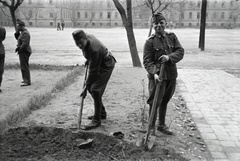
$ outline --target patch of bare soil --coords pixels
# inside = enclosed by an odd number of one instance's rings
[[[79,95],[81,91],[83,76],[80,76],[77,81],[60,93],[56,94],[56,98],[51,101],[45,108],[33,111],[31,115],[18,125],[1,136],[0,146],[1,156],[0,160],[94,160],[124,160],[128,159],[137,160],[143,159],[170,160],[195,160],[199,159],[204,160],[210,160],[211,157],[204,143],[184,100],[177,89],[174,96],[169,104],[166,120],[167,124],[174,133],[172,137],[157,131],[156,133],[157,137],[153,149],[147,152],[135,145],[138,133],[141,127],[142,111],[143,107],[146,106],[145,116],[148,116],[148,109],[142,96],[147,96],[147,92],[143,93],[143,89],[147,90],[147,83],[146,72],[141,68],[116,68],[109,82],[103,98],[103,102],[106,107],[108,115],[106,120],[103,120],[101,126],[88,132],[77,130],[77,120],[80,101]],[[87,118],[93,111],[93,101],[89,95],[85,99],[82,123],[84,124],[88,122]],[[80,149],[78,145],[90,138],[94,139],[93,140],[92,146],[85,149]],[[111,133],[121,131],[124,135],[124,139],[119,139],[111,135]],[[145,80],[144,87],[141,83],[143,79]],[[145,121],[145,128],[147,126]]]
[[[165,157],[165,155],[169,155],[169,159],[180,160],[186,160],[178,154],[171,150],[163,149],[157,153],[148,153],[139,148],[136,147],[130,143],[116,138],[99,133],[74,132],[68,129],[57,128],[39,127],[34,127],[20,127],[9,130],[5,135],[1,136],[0,147],[1,154],[0,157],[1,160],[83,160],[87,161],[98,160],[104,161],[105,160],[120,160],[131,159],[135,160],[144,159],[156,159],[163,160]],[[89,138],[94,140],[89,146],[81,146]]]

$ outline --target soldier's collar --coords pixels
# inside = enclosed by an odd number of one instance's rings
[[[166,36],[166,32],[164,30],[163,34],[159,35],[154,34],[158,37],[161,38],[161,37],[165,38]]]

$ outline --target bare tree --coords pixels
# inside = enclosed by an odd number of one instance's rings
[[[32,17],[33,17],[33,13],[32,10],[28,10],[24,9],[25,10],[21,10],[21,11],[28,23],[29,26],[29,22]]]
[[[69,1],[69,9],[67,10],[72,23],[72,27],[74,27],[76,24],[76,15],[75,17],[76,11],[76,3],[72,1]]]
[[[140,4],[139,2],[138,7],[142,8],[143,7],[148,8],[146,9],[150,10],[151,17],[150,20],[150,25],[149,32],[148,36],[150,36],[152,32],[152,15],[156,12],[161,12],[167,9],[170,4],[171,6],[172,0],[144,0],[144,1],[138,0],[138,2],[140,1]]]
[[[51,10],[50,12],[49,10],[50,16],[53,20],[54,21],[54,25],[56,28],[56,23],[58,16],[59,16],[58,11]]]
[[[38,16],[39,8],[35,7],[33,10],[35,20],[35,24],[37,28],[38,27],[37,22],[38,24]]]
[[[127,34],[128,41],[131,55],[132,61],[134,67],[140,67],[142,66],[140,60],[137,49],[135,38],[133,30],[132,15],[132,1],[130,0],[126,0],[126,12],[125,10],[119,1],[120,0],[113,0],[114,3],[117,9],[121,16],[123,23],[124,26],[126,30]]]
[[[19,6],[23,3],[24,0],[0,0],[0,4],[1,2],[4,6],[8,7],[11,15],[12,21],[14,25],[16,31],[16,19],[15,12]]]

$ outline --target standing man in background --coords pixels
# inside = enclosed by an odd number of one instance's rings
[[[175,34],[171,33],[165,32],[165,28],[167,24],[164,17],[161,13],[157,13],[153,15],[153,27],[155,31],[155,34],[151,35],[145,43],[144,47],[143,62],[145,68],[148,73],[149,83],[148,87],[149,89],[149,98],[147,101],[150,107],[149,112],[151,112],[156,88],[156,81],[159,81],[159,71],[161,64],[165,63],[165,67],[163,73],[163,79],[160,91],[159,92],[159,96],[157,105],[159,113],[159,122],[157,128],[157,130],[165,134],[169,135],[173,134],[165,124],[165,118],[167,109],[167,105],[174,93],[176,85],[177,71],[176,63],[182,59],[184,55],[184,50]],[[152,126],[154,126],[157,117],[157,113],[155,113],[154,122]],[[156,127],[151,127],[154,128]]]
[[[2,43],[5,39],[6,35],[6,31],[5,28],[4,28],[0,26],[0,93],[2,92],[1,88],[2,78],[4,71],[5,55],[5,49],[3,44]]]
[[[64,30],[65,24],[63,20],[61,24],[62,32]]]
[[[20,34],[17,39],[17,47],[15,51],[16,52],[18,52],[20,63],[21,70],[22,76],[23,81],[22,82],[21,86],[27,86],[31,85],[31,80],[29,66],[29,58],[32,52],[30,45],[30,35],[29,31],[25,28],[25,23],[22,21],[18,19],[16,23],[17,25],[17,32],[15,33],[19,32]]]
[[[84,130],[89,130],[97,127],[101,125],[101,119],[106,119],[107,115],[105,108],[102,102],[102,96],[106,88],[108,82],[111,76],[113,70],[115,66],[116,61],[115,59],[105,46],[94,36],[89,34],[87,34],[82,30],[77,30],[72,33],[72,35],[76,45],[77,46],[82,50],[83,54],[83,55],[86,59],[87,60],[86,65],[88,65],[88,72],[86,81],[86,85],[81,94],[82,95],[88,91],[86,90],[88,90],[92,97],[94,101],[94,115],[87,118],[92,120],[90,123],[84,126]]]

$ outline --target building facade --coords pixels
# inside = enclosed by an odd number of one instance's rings
[[[56,27],[58,23],[64,22],[66,27],[94,27],[98,28],[103,27],[122,27],[123,25],[121,17],[112,0],[24,0],[23,4],[16,10],[16,17],[26,22],[26,25],[34,27]],[[207,13],[206,22],[207,28],[240,28],[240,0],[207,0]],[[180,28],[188,27],[191,28],[199,28],[201,13],[202,0],[180,0],[178,1],[173,1],[171,5],[166,9],[162,11],[171,27]],[[143,28],[147,28],[150,26],[151,14],[150,9],[142,4],[145,1],[133,0],[132,3],[132,7],[133,23],[134,27]],[[4,6],[0,3],[1,10],[0,11],[0,22],[1,26],[11,26],[12,24],[8,8]]]

